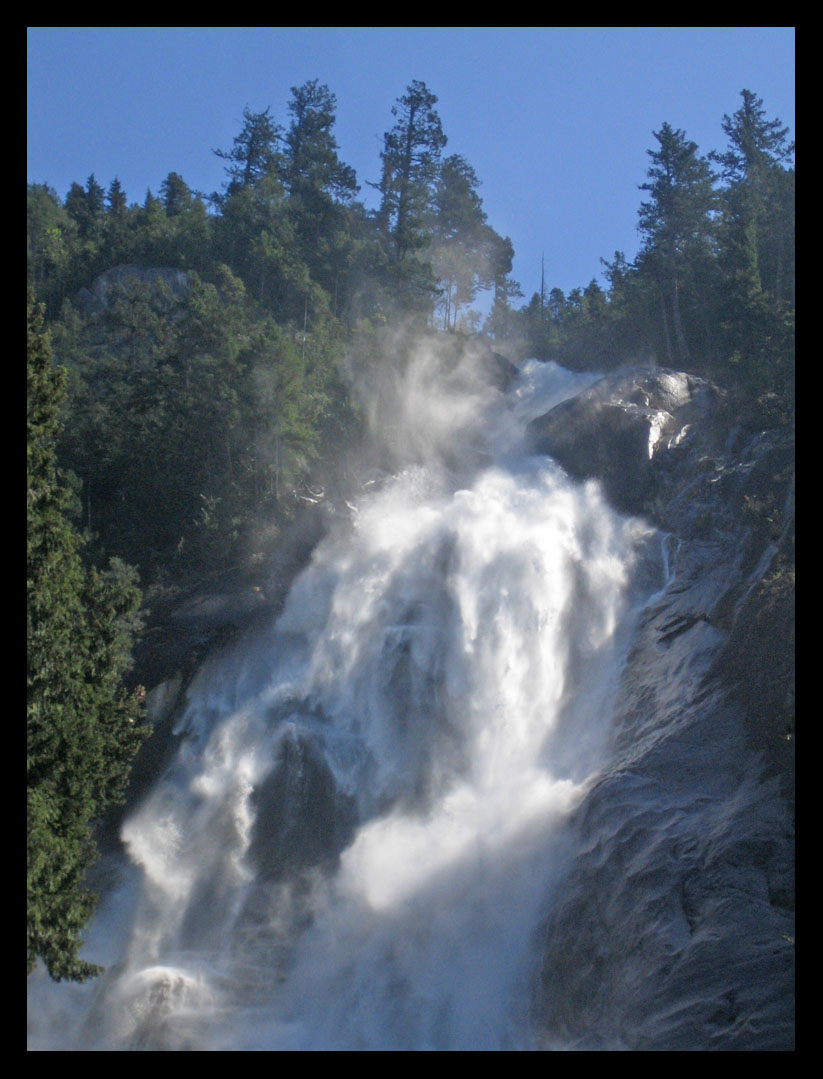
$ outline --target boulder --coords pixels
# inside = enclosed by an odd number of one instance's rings
[[[77,296],[77,305],[84,314],[100,314],[106,309],[113,289],[148,290],[169,310],[185,300],[189,289],[189,275],[182,269],[163,267],[150,267],[127,264],[111,268],[96,278],[90,288],[82,288]]]
[[[677,446],[689,424],[698,417],[709,415],[718,395],[706,381],[679,371],[636,369],[607,376],[575,397],[562,403],[529,424],[526,441],[533,452],[551,455],[577,480],[598,479],[611,502],[620,510],[629,513],[642,513],[648,509],[655,492],[655,458],[660,452]]]

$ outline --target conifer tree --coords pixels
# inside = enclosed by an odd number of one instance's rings
[[[67,284],[78,247],[78,231],[76,223],[70,216],[54,191],[45,185],[30,184],[27,188],[27,283],[33,287],[39,300],[44,302],[49,313],[56,313],[65,297]]]
[[[124,216],[127,210],[127,199],[121,183],[116,176],[109,187],[106,197],[106,213],[119,217]]]
[[[354,170],[340,161],[338,154],[338,146],[332,131],[336,121],[336,96],[315,78],[300,87],[292,87],[292,96],[287,106],[292,122],[284,138],[282,174],[284,183],[289,194],[322,194],[343,201],[349,200],[359,191]]]
[[[794,143],[788,140],[788,130],[779,119],[766,120],[763,100],[745,88],[741,93],[743,104],[732,116],[724,115],[722,126],[729,142],[725,152],[711,155],[721,166],[721,174],[726,186],[724,193],[724,239],[731,261],[730,268],[752,299],[763,289],[779,299],[784,290],[785,269],[793,253],[788,250],[794,239],[794,196],[793,171],[786,169],[794,153]]]
[[[720,235],[722,272],[726,283],[720,317],[725,336],[726,358],[738,368],[737,378],[753,395],[762,398],[775,392],[789,407],[793,407],[794,206],[794,170],[790,166],[795,146],[788,138],[788,129],[777,119],[767,120],[762,100],[749,90],[741,91],[742,105],[732,116],[724,116],[722,126],[729,142],[725,152],[711,155],[720,164],[726,187],[722,190]]]
[[[431,257],[435,275],[441,286],[445,329],[456,327],[459,309],[470,303],[481,288],[490,287],[493,280],[491,250],[492,231],[488,225],[478,190],[480,182],[472,166],[461,155],[450,155],[441,165],[433,192],[430,228],[431,236]]]
[[[178,172],[170,172],[161,184],[160,193],[166,214],[169,218],[177,216],[185,212],[190,206],[194,197],[188,186]]]
[[[88,179],[85,188],[76,183],[72,184],[65,201],[65,205],[69,214],[77,223],[81,238],[88,241],[95,241],[99,236],[105,210],[105,192],[92,173]]]
[[[640,257],[650,269],[658,284],[662,318],[669,361],[688,362],[689,354],[683,319],[683,292],[688,282],[692,265],[707,254],[711,240],[712,226],[711,213],[715,204],[712,170],[707,159],[699,155],[697,145],[686,137],[684,132],[664,123],[659,132],[653,132],[659,144],[658,149],[646,151],[651,159],[647,180],[640,189],[650,193],[651,198],[640,205],[639,229],[645,241]]]
[[[279,159],[279,144],[282,134],[280,127],[271,117],[269,108],[259,113],[253,113],[248,106],[243,109],[243,128],[233,141],[232,149],[228,151],[215,150],[215,155],[231,163],[226,168],[228,179],[225,195],[213,195],[213,199],[219,204],[236,192],[250,187],[277,167]]]
[[[293,225],[300,257],[309,269],[312,279],[328,290],[336,299],[345,286],[349,261],[352,253],[353,200],[359,189],[354,170],[340,160],[333,130],[336,120],[336,97],[327,87],[314,78],[300,87],[293,87],[287,108],[293,119],[284,138],[281,172],[282,180],[288,195],[288,216]]]
[[[504,339],[511,334],[514,323],[514,313],[510,302],[516,298],[522,298],[522,293],[518,282],[514,281],[511,276],[513,267],[514,249],[511,239],[494,233],[495,238],[491,244],[490,261],[490,269],[493,288],[493,301],[486,327],[487,331],[498,340]]]
[[[385,234],[389,236],[395,261],[399,263],[409,254],[424,245],[426,238],[424,227],[438,174],[441,153],[447,142],[438,113],[435,108],[438,99],[423,82],[414,80],[391,111],[397,122],[384,136],[384,148],[381,153],[382,175],[380,183],[375,185],[382,195],[378,219]]]
[[[80,539],[69,518],[71,495],[57,472],[54,447],[63,395],[63,378],[53,367],[49,340],[43,328],[42,314],[30,291],[27,306],[27,952],[27,974],[41,957],[53,979],[85,980],[99,972],[97,967],[79,958],[80,936],[94,909],[95,900],[85,883],[85,874],[97,856],[90,827],[107,807],[122,800],[131,761],[143,739],[139,695],[126,695],[121,678],[127,666],[140,598],[131,569],[116,561],[106,573],[86,569],[80,557]]]

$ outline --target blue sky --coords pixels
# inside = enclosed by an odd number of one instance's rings
[[[256,112],[271,106],[273,117],[286,124],[290,88],[317,77],[338,98],[337,136],[342,159],[355,168],[366,201],[373,197],[365,182],[378,180],[382,135],[392,124],[391,107],[413,79],[423,80],[436,95],[450,153],[461,153],[476,170],[490,224],[516,246],[515,271],[526,299],[540,287],[541,258],[545,258],[546,285],[568,291],[601,275],[600,259],[622,249],[630,260],[637,252],[637,213],[654,133],[666,121],[684,131],[704,152],[725,147],[721,118],[737,110],[744,87],[762,97],[768,117],[779,117],[795,137],[794,28],[790,27],[475,27],[463,28],[341,27],[28,27],[28,182],[49,183],[61,196],[92,173],[105,188],[117,175],[131,201],[142,202],[149,187],[156,193],[167,173],[178,171],[192,188],[210,192],[222,186],[224,164],[211,151],[230,148],[246,105]]]

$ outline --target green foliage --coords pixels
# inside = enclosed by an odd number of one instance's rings
[[[44,304],[48,313],[56,315],[70,287],[73,261],[77,259],[80,245],[78,226],[60,202],[56,192],[44,185],[29,184],[27,188],[27,285],[34,289],[37,299]]]
[[[503,316],[503,305],[509,294],[507,284],[513,250],[488,224],[478,189],[480,182],[473,168],[459,155],[452,155],[442,162],[434,188],[428,229],[431,236],[429,258],[441,291],[440,307],[443,312],[444,329],[456,329],[460,311],[472,303],[479,291],[495,287],[498,327]]]
[[[397,122],[384,136],[384,147],[381,153],[382,174],[380,183],[375,185],[382,195],[378,218],[381,229],[389,241],[394,261],[399,264],[408,256],[423,247],[428,241],[425,224],[432,202],[434,186],[438,178],[441,153],[447,142],[438,113],[435,108],[438,99],[422,82],[415,80],[391,110]]]
[[[231,480],[235,433],[238,423],[238,384],[243,375],[243,285],[226,269],[213,285],[192,274],[184,275],[182,291],[169,288],[173,275],[126,274],[109,285],[105,306],[62,324],[57,335],[58,353],[70,371],[72,422],[61,442],[64,461],[83,481],[85,523],[103,539],[103,549],[137,564],[146,572],[170,560],[172,551],[191,544],[202,501]]]
[[[81,541],[70,520],[72,497],[57,471],[54,449],[62,403],[64,378],[52,368],[50,343],[43,329],[42,315],[30,291],[27,306],[27,876],[27,973],[41,957],[53,979],[85,980],[99,970],[79,957],[81,934],[93,910],[95,900],[83,881],[96,856],[90,825],[106,808],[121,801],[132,760],[142,740],[139,697],[126,695],[121,679],[128,666],[140,599],[133,570],[116,560],[108,571],[86,570],[80,557]]]
[[[93,242],[99,239],[102,228],[105,198],[103,189],[92,175],[88,178],[85,189],[77,183],[73,183],[67,195],[65,204],[66,209],[77,225],[81,239]]]
[[[106,198],[107,206],[107,212],[115,218],[123,219],[127,212],[127,200],[126,195],[118,178],[115,178],[110,185]]]
[[[276,170],[279,162],[278,146],[282,132],[280,127],[271,117],[269,108],[254,114],[247,105],[243,111],[244,124],[240,133],[234,139],[232,149],[228,151],[218,150],[214,151],[217,156],[231,163],[226,166],[227,178],[225,196],[217,195],[212,196],[219,206],[225,198],[241,190],[254,186],[258,181]]]
[[[794,283],[794,178],[783,127],[766,119],[759,99],[744,90],[742,109],[722,122],[730,147],[706,159],[682,132],[665,123],[655,132],[638,220],[643,246],[632,264],[620,253],[604,264],[605,288],[596,279],[566,295],[544,282],[527,306],[514,310],[521,291],[511,277],[514,248],[488,224],[473,166],[457,153],[443,158],[446,140],[433,95],[422,81],[413,82],[392,108],[393,126],[383,137],[379,208],[371,213],[357,199],[357,178],[340,159],[334,132],[337,102],[329,88],[315,79],[291,90],[282,127],[270,111],[246,110],[231,150],[217,152],[226,164],[226,188],[211,199],[211,213],[178,173],[169,172],[158,193],[131,207],[116,179],[105,195],[94,177],[73,186],[63,203],[46,187],[29,187],[28,277],[47,309],[58,358],[68,375],[70,421],[60,441],[61,462],[76,473],[92,552],[126,558],[148,576],[191,574],[228,564],[261,517],[287,517],[306,477],[336,473],[358,431],[355,393],[342,376],[343,359],[380,327],[408,320],[424,328],[475,328],[475,297],[489,291],[494,299],[484,329],[499,342],[523,340],[523,352],[576,368],[608,368],[621,363],[655,360],[709,373],[736,388],[764,415],[789,414],[793,381]],[[368,377],[365,367],[352,366],[355,379]],[[707,160],[718,162],[722,177],[713,176]]]
[[[336,121],[336,99],[327,86],[319,84],[315,79],[291,90],[292,96],[287,106],[293,120],[284,139],[282,173],[285,185],[290,195],[309,201],[325,196],[329,200],[349,201],[359,190],[354,170],[339,160],[337,143],[332,132]]]
[[[105,302],[78,312],[68,307],[54,329],[57,353],[68,374],[71,422],[60,441],[62,459],[82,481],[83,518],[98,556],[116,554],[139,566],[145,577],[191,575],[226,567],[265,514],[275,519],[290,515],[294,493],[321,458],[342,456],[334,437],[354,436],[348,416],[348,395],[340,371],[345,339],[345,328],[330,314],[328,296],[304,273],[298,280],[302,293],[292,292],[294,308],[299,297],[300,320],[282,325],[249,300],[243,282],[225,266],[217,266],[210,282],[197,275],[145,270],[117,271],[99,280],[96,292],[105,294]]]
[[[794,409],[794,169],[789,165],[795,151],[780,120],[767,120],[761,99],[744,89],[741,109],[721,123],[729,142],[726,152],[701,155],[695,143],[665,122],[656,133],[646,180],[640,188],[649,194],[638,210],[641,250],[632,264],[618,251],[612,263],[603,260],[609,288],[605,293],[595,282],[564,297],[559,289],[534,295],[515,323],[530,354],[570,366],[603,369],[624,363],[653,361],[709,374],[727,387],[735,408],[752,423],[763,425],[791,422]],[[720,175],[714,175],[710,162],[720,165]]]
[[[785,412],[793,413],[794,305],[794,169],[786,166],[794,154],[794,145],[787,141],[788,130],[777,120],[766,120],[763,102],[748,90],[742,90],[742,105],[732,117],[723,116],[723,129],[728,138],[727,151],[712,156],[722,167],[723,180],[720,259],[726,288],[719,312],[726,358],[737,385],[750,399],[762,402],[767,412],[773,412],[776,398]]]
[[[699,155],[697,145],[686,138],[684,132],[664,123],[660,131],[654,133],[660,148],[648,152],[651,161],[647,182],[640,186],[652,196],[640,205],[639,229],[644,241],[640,256],[657,285],[668,362],[682,364],[691,362],[683,315],[684,293],[698,291],[700,283],[705,283],[705,267],[711,255],[715,198],[712,173],[708,160]]]

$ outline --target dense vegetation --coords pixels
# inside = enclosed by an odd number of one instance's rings
[[[94,906],[93,898],[83,883],[86,871],[97,857],[89,824],[107,808],[121,800],[133,757],[144,735],[139,723],[140,694],[126,695],[121,679],[128,666],[140,600],[131,569],[116,560],[105,573],[84,566],[80,556],[81,540],[69,517],[72,492],[62,484],[56,465],[54,449],[63,385],[62,370],[54,368],[40,312],[30,297],[28,306],[27,449],[27,824],[27,972],[41,956],[52,977],[82,980],[96,973],[96,968],[78,958],[79,936]]]
[[[328,88],[315,80],[292,90],[283,127],[266,111],[244,110],[242,127],[230,148],[216,152],[226,165],[223,189],[209,194],[195,191],[174,171],[140,204],[130,202],[116,177],[105,190],[93,175],[61,197],[45,185],[28,185],[29,381],[29,967],[41,955],[54,977],[82,978],[93,971],[77,959],[78,936],[93,904],[81,881],[94,852],[87,826],[119,793],[139,736],[138,703],[120,688],[135,627],[135,566],[148,592],[265,557],[299,500],[318,486],[346,491],[362,426],[358,392],[380,361],[382,335],[399,324],[427,332],[480,332],[515,359],[530,355],[588,369],[650,360],[708,374],[727,387],[740,410],[758,424],[789,423],[793,414],[794,172],[787,129],[766,118],[762,101],[744,89],[740,110],[722,120],[727,149],[704,156],[684,133],[665,124],[654,135],[639,213],[641,251],[631,264],[620,251],[605,266],[607,290],[592,282],[568,294],[544,287],[519,309],[520,287],[511,278],[514,247],[488,224],[473,167],[459,154],[448,154],[435,96],[418,81],[396,102],[380,156],[377,209],[366,209],[354,171],[340,159],[334,133],[336,100]],[[488,298],[486,320],[472,308],[481,294]]]
[[[612,366],[638,358],[709,375],[724,385],[756,425],[791,421],[794,404],[794,189],[793,146],[779,120],[767,120],[761,99],[744,89],[741,108],[721,121],[728,149],[704,156],[684,132],[664,123],[654,135],[657,145],[648,152],[649,163],[638,220],[642,248],[632,264],[618,251],[611,262],[603,260],[609,287],[605,292],[595,280],[567,296],[555,289],[534,296],[525,312],[526,335],[536,355],[559,359],[570,367]]]

